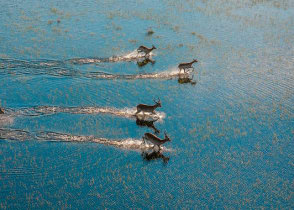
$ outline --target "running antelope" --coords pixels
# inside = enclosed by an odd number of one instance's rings
[[[0,114],[4,114],[4,111],[1,107],[0,110]]]
[[[133,115],[136,115],[141,112],[146,113],[144,112],[148,112],[154,114],[155,114],[155,110],[157,107],[161,107],[161,102],[159,98],[158,101],[155,101],[154,99],[155,105],[151,105],[141,104],[137,105],[137,112]]]
[[[178,66],[179,70],[179,74],[183,68],[184,72],[185,74],[186,69],[190,69],[190,68],[194,69],[192,66],[193,62],[194,63],[199,61],[195,59],[191,62],[187,63],[180,63]]]
[[[165,138],[163,139],[161,139],[155,135],[151,133],[145,133],[143,137],[142,136],[143,143],[146,143],[146,140],[150,142],[155,146],[153,147],[158,146],[159,150],[161,149],[161,145],[165,143],[166,142],[171,141],[171,139],[167,136],[166,132],[164,132],[165,136]]]
[[[149,56],[150,52],[154,49],[158,49],[153,45],[152,44],[152,48],[148,48],[144,46],[140,46],[137,50],[139,53],[142,52],[146,53],[145,54],[145,58],[147,56]]]

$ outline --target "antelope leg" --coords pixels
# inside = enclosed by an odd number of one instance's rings
[[[144,137],[142,137],[142,144],[141,145],[145,144],[144,145],[147,143],[146,142]]]
[[[136,115],[142,111],[143,110],[137,110],[137,112],[133,115]]]

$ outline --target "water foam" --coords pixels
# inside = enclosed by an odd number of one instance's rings
[[[189,72],[183,73],[179,73],[179,71],[177,68],[173,68],[166,71],[160,72],[151,73],[133,74],[112,74],[100,72],[91,72],[87,74],[85,74],[85,77],[95,79],[123,79],[127,80],[144,79],[170,79],[175,78],[181,76],[187,76],[191,73]]]
[[[13,117],[6,114],[0,114],[0,127],[5,126],[3,125],[8,125],[13,124],[14,120],[14,119]]]
[[[142,140],[140,139],[135,139],[131,138],[123,139],[119,140],[115,139],[100,138],[92,136],[82,136],[66,134],[59,133],[53,132],[41,132],[36,135],[37,140],[55,141],[68,142],[90,142],[97,143],[109,146],[112,146],[124,149],[133,150],[147,150],[153,148],[152,144],[145,143],[147,144],[142,144]],[[171,151],[171,150],[164,147],[162,147],[163,152],[164,151]]]
[[[119,56],[114,56],[109,58],[109,61],[112,62],[127,61],[131,61],[136,60],[142,58],[146,57],[145,56],[145,53],[139,52],[137,50],[137,49],[125,55]],[[151,57],[155,54],[150,53],[149,56]]]
[[[166,116],[164,112],[155,112],[155,114],[149,113],[145,113],[141,112],[136,115],[135,116],[136,110],[137,112],[136,107],[119,109],[110,107],[96,107],[92,106],[86,107],[70,107],[50,106],[39,106],[35,107],[17,109],[7,108],[5,110],[7,116],[37,116],[55,114],[59,113],[82,114],[109,114],[121,117],[133,119],[138,118],[142,120],[154,120],[163,121],[164,117]]]
[[[179,73],[179,70],[175,67],[172,68],[165,71],[161,71],[152,73],[130,74],[113,74],[99,71],[91,72],[86,72],[79,70],[74,69],[71,65],[66,65],[66,61],[24,61],[10,60],[0,59],[0,66],[2,65],[1,69],[5,70],[0,72],[0,74],[10,74],[12,73],[18,75],[49,75],[59,77],[68,77],[98,79],[114,80],[115,79],[129,80],[142,79],[170,79],[185,76],[189,76],[190,72],[182,73],[184,72]],[[106,59],[92,58],[83,58],[73,59],[67,60],[75,64],[82,64],[93,63],[106,62],[129,61],[133,59],[138,59],[144,57],[143,53],[138,53],[136,50],[123,56],[111,57]]]
[[[123,149],[139,151],[152,149],[153,145],[148,143],[142,144],[142,139],[125,138],[127,139],[114,139],[100,138],[92,136],[87,136],[75,135],[53,132],[39,132],[31,133],[27,131],[14,129],[6,129],[0,128],[0,139],[21,141],[28,140],[48,141],[59,142],[67,142],[90,143],[97,143],[102,144],[108,146],[112,146]],[[172,151],[172,150],[162,146],[162,151]]]
[[[112,56],[108,58],[100,58],[96,57],[84,58],[75,58],[67,60],[68,61],[73,64],[90,64],[106,62],[119,62],[124,61],[128,62],[131,61],[135,61],[137,60],[145,57],[145,53],[140,52],[140,54],[137,50],[137,49],[124,55],[118,56]],[[151,57],[155,54],[151,53],[150,52],[149,57]]]

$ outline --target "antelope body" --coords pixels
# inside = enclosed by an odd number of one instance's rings
[[[147,56],[148,56],[150,52],[154,49],[156,49],[156,47],[152,45],[152,48],[148,48],[144,46],[140,46],[137,50],[139,53],[142,52],[144,52],[146,57]]]
[[[161,139],[155,135],[151,133],[145,133],[143,137],[142,138],[144,143],[146,143],[146,140],[150,142],[155,146],[153,147],[158,146],[159,149],[161,149],[161,145],[169,141],[171,141],[169,137],[168,137],[166,133],[165,134],[165,138],[163,139]]]
[[[4,111],[1,107],[0,110],[0,114],[4,114]]]
[[[137,112],[134,114],[136,115],[141,112],[148,112],[154,114],[155,114],[155,110],[157,107],[161,107],[161,103],[159,99],[158,101],[154,101],[155,103],[155,105],[151,105],[141,104],[137,105]]]
[[[191,62],[187,63],[180,63],[178,66],[179,70],[179,74],[183,68],[184,72],[184,74],[186,69],[190,69],[190,68],[194,69],[192,66],[193,62],[194,63],[199,61],[195,59]]]

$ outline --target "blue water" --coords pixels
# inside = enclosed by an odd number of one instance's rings
[[[294,155],[293,151],[294,121],[294,47],[294,5],[292,1],[187,1],[93,1],[58,1],[42,2],[33,0],[25,1],[1,1],[0,6],[0,104],[6,113],[0,115],[0,207],[6,209],[39,208],[153,208],[157,209],[190,208],[208,209],[225,208],[270,208],[293,209]],[[161,99],[162,107],[157,109],[157,116],[149,116],[148,121],[154,121],[152,126],[144,126],[133,116],[139,103],[152,104],[157,97]],[[145,132],[153,133],[157,130],[162,139],[165,131],[172,141],[165,144],[161,153],[153,152],[150,145],[141,146],[141,139]],[[178,63],[191,61],[196,58],[199,62],[194,64],[195,69],[182,79],[177,70]],[[135,53],[139,45],[156,46],[149,62]],[[151,29],[154,33],[147,35]]]

